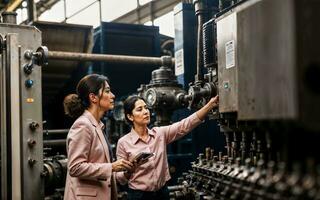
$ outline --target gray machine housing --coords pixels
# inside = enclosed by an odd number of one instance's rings
[[[288,120],[299,121],[304,126],[316,130],[320,130],[320,123],[316,120],[320,110],[320,94],[319,89],[320,85],[318,80],[320,69],[320,52],[319,48],[320,40],[320,27],[316,19],[320,19],[320,2],[313,0],[253,0],[247,1],[225,13],[216,19],[217,27],[218,73],[220,102],[219,109],[220,113],[231,113],[236,112],[238,120]]]
[[[25,57],[25,52],[29,51],[36,52],[37,48],[41,46],[42,41],[41,32],[34,27],[9,24],[0,24],[0,33],[3,40],[1,45],[2,49],[0,56],[2,61],[0,65],[1,73],[1,78],[0,91],[1,97],[0,101],[1,105],[1,181],[1,199],[44,199],[44,181],[40,174],[43,170],[43,144],[42,111],[42,104],[41,67],[31,60],[33,59]],[[33,65],[31,73],[25,73],[24,67],[29,64]]]

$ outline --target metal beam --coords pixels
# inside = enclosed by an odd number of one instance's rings
[[[43,130],[43,134],[46,135],[52,135],[57,134],[57,135],[61,134],[59,135],[63,134],[67,134],[69,131],[69,129],[52,129],[50,130]]]
[[[13,1],[9,4],[8,5],[5,10],[8,12],[10,12],[14,11],[19,7],[23,0],[15,0]]]
[[[28,16],[28,21],[30,22],[37,21],[37,16],[38,18],[37,12],[36,5],[34,1],[35,0],[27,0]]]
[[[40,1],[36,3],[37,13],[37,17],[38,17],[44,12],[49,9],[61,0],[40,0]]]
[[[148,3],[138,7],[138,8],[127,13],[121,16],[114,20],[112,21],[118,23],[141,24],[145,23],[163,15],[171,11],[173,11],[174,6],[183,1],[181,0],[155,0]]]
[[[66,146],[66,139],[56,139],[54,140],[44,140],[43,142],[43,146],[47,147],[51,147],[56,146],[54,147],[61,146]]]

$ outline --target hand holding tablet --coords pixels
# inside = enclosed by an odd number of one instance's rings
[[[153,154],[155,153],[146,152],[141,152],[137,154],[132,160],[137,162],[138,163],[144,163],[144,161],[149,160],[147,159],[155,155]]]

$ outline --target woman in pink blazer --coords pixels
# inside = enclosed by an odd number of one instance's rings
[[[117,199],[117,193],[114,173],[126,170],[127,171],[132,170],[133,164],[123,159],[112,162],[108,141],[103,131],[104,125],[100,120],[106,112],[114,107],[114,94],[111,92],[108,80],[105,76],[96,74],[90,74],[81,79],[76,88],[77,94],[71,94],[66,97],[64,101],[64,106],[66,114],[77,118],[69,131],[67,138],[68,168],[64,197],[65,200],[88,200],[92,199],[99,200],[112,200]]]
[[[155,127],[151,129],[147,127],[150,121],[150,113],[144,100],[138,96],[129,96],[124,103],[124,110],[126,119],[132,126],[131,132],[119,139],[117,147],[117,155],[118,159],[134,160],[134,168],[125,172],[117,173],[116,177],[121,184],[128,183],[129,188],[128,193],[128,200],[143,200],[147,199],[158,200],[169,200],[169,192],[167,188],[166,183],[170,178],[168,163],[167,158],[166,146],[170,143],[181,138],[201,123],[212,109],[217,107],[219,101],[218,96],[213,98],[204,106],[196,112],[188,117],[180,121],[168,126]],[[146,160],[135,162],[135,156],[141,152],[151,153],[154,155]]]

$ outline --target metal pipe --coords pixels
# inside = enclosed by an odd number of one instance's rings
[[[28,20],[29,23],[36,21],[37,21],[37,10],[36,5],[34,1],[35,0],[27,0]]]
[[[168,186],[169,193],[170,192],[180,190],[184,190],[182,189],[187,188],[183,185],[175,185],[173,186]]]
[[[168,66],[173,66],[174,64],[174,59],[172,58],[171,57],[169,61],[167,57],[154,57],[132,56],[119,55],[97,54],[81,53],[73,52],[51,51],[49,51],[48,54],[48,59],[55,60],[60,60],[81,61],[101,61],[116,64],[142,64],[146,65],[159,66],[163,65]]]
[[[202,28],[204,20],[204,18],[202,14],[199,14],[198,17],[198,23],[197,36],[198,34],[197,43],[197,60],[196,77],[196,81],[199,81],[203,79],[202,75],[202,71],[201,70],[203,66],[203,37],[202,32],[203,34]]]
[[[205,8],[205,4],[203,0],[193,0],[193,3],[195,8],[196,16],[198,21],[197,28],[197,65],[195,79],[196,82],[203,80],[202,74],[203,60],[203,40],[202,42],[203,37],[202,32],[203,24],[205,21],[205,13],[207,12]]]
[[[0,43],[1,49],[0,47],[1,56],[0,54],[1,59],[0,70],[0,129],[1,133],[0,138],[1,160],[0,164],[1,168],[1,199],[8,199],[8,189],[9,191],[10,187],[8,184],[8,174],[7,165],[9,161],[9,159],[7,155],[8,151],[7,146],[7,134],[8,136],[7,127],[7,107],[6,103],[7,95],[7,89],[6,85],[7,85],[6,57],[6,51],[3,47],[5,42],[4,39],[1,34],[0,37]]]
[[[63,0],[64,6],[64,22],[68,21],[67,20],[67,9],[66,6],[67,8],[66,4],[66,0]]]
[[[52,134],[65,134],[69,132],[69,129],[56,129],[52,130],[43,130],[43,134],[49,135]]]
[[[66,144],[66,140],[64,139],[57,139],[55,140],[43,140],[43,145],[46,146],[51,146],[49,147],[56,146],[65,146]]]

